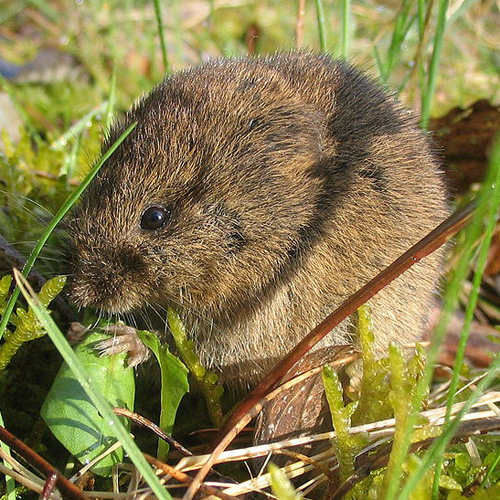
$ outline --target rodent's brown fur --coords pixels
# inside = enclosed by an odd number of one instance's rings
[[[310,54],[294,53],[254,59],[218,60],[175,74],[162,82],[112,129],[105,150],[133,120],[139,123],[100,172],[85,193],[73,221],[70,254],[72,265],[71,296],[77,304],[117,312],[131,311],[147,304],[171,305],[181,313],[204,364],[220,372],[224,382],[235,387],[250,386],[334,308],[446,217],[444,189],[435,159],[413,116],[364,74],[345,63]],[[391,340],[406,342],[420,338],[438,278],[442,253],[438,252],[417,265],[371,300],[377,348],[382,349]],[[172,219],[164,228],[156,231],[141,230],[140,221],[145,209],[156,204],[171,207]],[[347,342],[353,333],[351,321],[345,321],[323,341],[322,346]]]

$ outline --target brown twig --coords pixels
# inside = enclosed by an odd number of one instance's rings
[[[299,0],[297,16],[295,28],[295,45],[297,49],[301,48],[303,44],[304,19],[305,13],[305,8],[306,0]]]
[[[50,464],[44,459],[20,440],[9,432],[4,427],[0,426],[0,439],[35,468],[43,473],[47,479],[43,492],[45,492],[50,487],[52,481],[54,481],[52,488],[55,484],[64,498],[78,500],[90,500],[85,494],[75,486]]]
[[[249,56],[254,56],[256,52],[256,48],[260,35],[261,31],[259,27],[256,23],[252,23],[248,29],[246,34],[246,38],[247,52]]]
[[[40,500],[49,500],[57,483],[59,477],[59,473],[57,472],[52,472],[48,477],[47,475],[46,481],[44,487],[40,496]]]
[[[150,464],[177,480],[183,483],[188,484],[192,484],[193,478],[187,474],[178,470],[171,466],[145,453],[144,455],[146,459]],[[236,500],[236,497],[227,494],[214,487],[203,484],[200,486],[200,490],[208,495],[214,495],[224,500]]]
[[[440,247],[470,222],[476,205],[474,202],[458,210],[432,231],[418,242],[359,290],[347,300],[314,329],[281,361],[274,367],[264,379],[238,406],[234,412],[217,434],[214,441],[215,445],[210,459],[195,477],[193,482],[184,495],[183,500],[191,500],[208,471],[207,464],[213,464],[238,433],[243,429],[242,422],[248,421],[248,414],[265,396],[294,364],[333,329],[381,290],[413,265]]]
[[[127,409],[118,407],[112,408],[116,415],[123,416],[131,420],[135,423],[148,429],[175,448],[182,454],[187,456],[191,456],[194,454],[186,448],[169,435],[162,430],[159,426],[148,419],[137,413]]]

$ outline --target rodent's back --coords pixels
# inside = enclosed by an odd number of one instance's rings
[[[166,79],[113,129],[107,144],[112,143],[129,123],[137,121],[138,125],[99,174],[84,197],[73,226],[73,265],[72,296],[76,302],[118,312],[135,309],[149,303],[177,308],[182,313],[204,363],[222,372],[225,381],[238,385],[253,384],[276,358],[283,356],[297,341],[353,292],[445,218],[445,194],[434,157],[414,118],[367,76],[347,64],[321,56],[299,53],[266,58],[213,61]],[[372,302],[377,341],[381,349],[389,340],[406,341],[420,337],[439,273],[439,252],[380,293]],[[170,213],[164,226],[152,230],[142,227],[147,208],[162,207]],[[353,332],[348,320],[324,341],[324,345],[345,342]]]

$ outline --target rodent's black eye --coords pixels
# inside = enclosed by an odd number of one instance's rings
[[[149,208],[143,213],[140,224],[142,229],[149,230],[155,230],[160,228],[170,220],[171,212],[167,209],[163,207],[159,207],[155,206]]]

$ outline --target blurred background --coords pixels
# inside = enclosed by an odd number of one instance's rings
[[[500,0],[356,0],[348,1],[326,0],[158,0],[0,0],[0,278],[15,266],[20,268],[47,224],[99,155],[101,142],[112,119],[123,112],[167,74],[214,57],[268,54],[297,48],[328,52],[335,57],[345,57],[375,77],[422,117],[422,126],[429,129],[436,153],[442,159],[443,171],[448,183],[450,204],[455,207],[474,197],[488,167],[489,154],[500,123]],[[38,446],[45,429],[37,413],[61,361],[48,338],[24,346],[0,376],[0,403],[12,431]],[[468,344],[467,361],[472,367],[485,367],[500,344],[498,328],[500,321],[500,230],[496,227]],[[35,286],[61,272],[64,225],[55,230],[36,265]],[[465,281],[460,296],[461,305],[448,328],[448,340],[439,361],[452,366],[464,310],[473,286],[470,279]],[[54,304],[56,318],[65,330],[72,313],[64,304]],[[459,236],[447,269],[454,269],[463,242]],[[57,456],[57,445],[45,435],[49,455]]]

